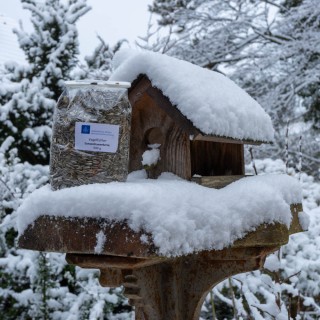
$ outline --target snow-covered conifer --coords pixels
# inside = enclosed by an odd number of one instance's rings
[[[19,158],[32,164],[47,164],[49,160],[49,145],[51,133],[51,125],[53,109],[56,101],[62,90],[62,81],[70,78],[70,73],[77,63],[78,46],[77,31],[75,24],[79,18],[89,10],[85,0],[71,0],[66,3],[55,0],[46,0],[44,3],[32,0],[22,0],[23,7],[31,12],[34,31],[29,33],[21,29],[15,31],[20,45],[26,57],[27,65],[18,65],[13,62],[8,62],[5,66],[6,74],[1,78],[0,101],[1,105],[0,112],[0,144],[9,137],[15,138],[12,147],[17,148]]]
[[[31,11],[33,31],[15,30],[20,46],[25,54],[26,64],[21,66],[14,62],[8,62],[0,68],[0,238],[0,319],[97,319],[116,318],[113,313],[127,313],[130,308],[124,301],[120,290],[111,290],[100,286],[98,280],[99,273],[95,271],[84,271],[74,266],[67,265],[64,255],[55,253],[41,253],[17,248],[16,209],[31,192],[48,182],[49,142],[50,144],[52,114],[57,99],[61,93],[64,80],[69,80],[78,63],[78,35],[75,23],[90,9],[84,0],[46,0],[41,2],[33,0],[21,0],[25,9]],[[92,69],[101,67],[103,62],[96,64],[93,57]]]
[[[304,142],[302,157],[305,171],[318,175],[320,149],[319,132],[319,81],[320,67],[319,50],[320,44],[319,5],[317,0],[277,0],[273,1],[229,0],[223,1],[213,0],[183,0],[155,0],[150,10],[160,17],[159,22],[164,30],[169,30],[169,35],[151,46],[158,51],[167,48],[167,54],[179,57],[205,67],[226,73],[257,99],[272,117],[276,131],[276,143],[261,149],[260,156],[263,157],[272,155],[284,157],[285,126],[288,120],[295,128],[290,136],[291,156],[297,163],[299,154],[297,141],[302,133]]]

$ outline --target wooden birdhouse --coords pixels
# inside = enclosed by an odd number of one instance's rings
[[[134,81],[129,91],[129,97],[132,108],[132,121],[130,143],[130,161],[129,168],[130,172],[143,169],[142,159],[144,152],[154,145],[158,146],[160,153],[159,160],[148,169],[149,177],[156,178],[164,172],[171,172],[184,179],[190,180],[192,178],[198,182],[209,183],[214,181],[218,186],[219,178],[211,179],[207,177],[229,176],[224,180],[230,182],[239,178],[244,175],[244,143],[261,145],[262,141],[253,140],[237,139],[215,135],[205,134],[190,121],[170,100],[159,88],[155,87],[146,75],[139,75]]]
[[[176,60],[172,65],[173,57],[163,61],[161,56],[154,55],[145,59],[143,64],[135,60],[135,56],[121,62],[111,79],[120,79],[133,82],[129,91],[129,98],[132,108],[132,120],[130,144],[130,157],[129,172],[144,168],[141,162],[144,153],[154,145],[158,146],[160,153],[157,163],[148,168],[149,177],[155,178],[164,172],[171,172],[184,179],[192,179],[202,184],[219,187],[238,179],[245,174],[244,169],[244,144],[259,144],[272,141],[273,135],[271,120],[259,105],[245,92],[228,79],[220,74],[208,71],[185,62]],[[140,63],[140,68],[134,67]]]
[[[124,82],[132,84],[110,95],[108,83],[97,88],[95,83],[73,95],[62,96],[57,113],[58,127],[54,128],[51,169],[51,187],[46,186],[36,191],[24,202],[18,213],[19,245],[23,248],[44,251],[65,252],[67,262],[86,268],[97,268],[101,270],[100,283],[106,286],[124,286],[124,293],[135,307],[136,319],[173,320],[195,320],[199,318],[202,303],[212,286],[232,275],[262,268],[266,256],[288,242],[290,234],[303,231],[304,218],[299,183],[287,175],[240,178],[244,176],[244,144],[259,144],[273,140],[273,130],[270,118],[258,103],[229,79],[218,73],[206,70],[186,62],[155,53],[145,52],[127,54],[121,50],[114,58],[115,71],[110,80],[116,86]],[[107,143],[100,137],[90,137],[92,124],[99,134],[97,123],[103,125],[100,133],[108,135]],[[82,149],[87,141],[87,148],[107,144],[105,151]],[[80,146],[76,143],[77,127],[84,136]],[[141,174],[145,168],[149,179]],[[239,180],[226,188],[222,187]]]

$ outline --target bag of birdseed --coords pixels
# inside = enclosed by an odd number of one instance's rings
[[[127,88],[131,87],[130,83],[109,81],[70,81],[65,83],[65,89],[58,101],[54,115],[52,139],[50,154],[50,181],[53,190],[93,183],[104,183],[112,181],[124,181],[128,173],[131,108],[128,98]]]

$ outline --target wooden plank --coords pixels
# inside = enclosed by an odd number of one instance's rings
[[[148,266],[162,262],[168,259],[163,257],[155,257],[139,258],[130,256],[130,257],[119,256],[113,255],[109,255],[85,254],[81,254],[67,253],[66,259],[69,264],[73,264],[84,268],[107,269],[123,269],[128,270],[136,268],[144,267]]]
[[[156,178],[163,172],[171,172],[185,179],[191,179],[191,165],[189,135],[171,119],[165,111],[159,107],[149,95],[145,94],[134,104],[132,112],[132,125],[129,162],[129,171],[131,172],[144,168],[141,162],[143,153],[148,149],[148,145],[157,143],[160,144],[160,158],[157,164],[148,170],[149,178]]]
[[[232,248],[256,247],[279,247],[288,243],[289,237],[289,231],[285,224],[275,223],[271,225],[269,224],[265,224],[261,225],[255,229],[255,231],[250,232],[242,239],[237,240],[232,244]]]
[[[146,77],[142,75],[141,75],[137,77],[137,78],[132,84],[130,88],[128,90],[128,96],[131,106],[133,107],[135,103],[139,100],[148,88],[152,85],[149,79]]]
[[[244,146],[241,146],[239,152],[240,150],[240,161],[241,165],[240,163],[241,169],[240,167],[241,173],[241,175],[245,175],[246,170],[245,169],[245,157]]]
[[[71,218],[60,216],[40,216],[33,224],[28,227],[19,239],[19,245],[21,248],[51,252],[63,252],[89,254],[96,254],[95,249],[97,242],[97,233],[102,232],[106,235],[106,240],[102,251],[98,254],[137,257],[151,257],[155,255],[156,248],[153,245],[151,240],[149,244],[141,242],[140,238],[142,234],[147,234],[142,231],[137,233],[130,229],[125,220],[118,222],[100,218]]]
[[[211,188],[220,189],[242,178],[246,177],[248,176],[242,175],[232,175],[228,176],[210,176],[192,177],[191,181],[195,182],[203,186]]]
[[[242,140],[226,137],[210,135],[206,135],[200,134],[193,138],[193,140],[198,141],[204,141],[219,142],[224,143],[243,144],[256,145],[260,145],[264,143],[270,144],[272,142],[260,141],[246,140]]]
[[[303,210],[302,204],[292,204],[290,207],[292,214],[292,219],[289,231],[290,235],[291,234],[302,232],[304,231],[301,226],[299,222],[299,216],[298,218],[299,212],[302,212]]]

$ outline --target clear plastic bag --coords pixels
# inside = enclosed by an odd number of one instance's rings
[[[104,183],[112,181],[124,181],[128,173],[131,114],[131,107],[128,99],[127,88],[131,85],[127,83],[105,82],[88,82],[67,82],[66,87],[59,99],[55,110],[50,155],[50,182],[53,190],[92,183]]]

